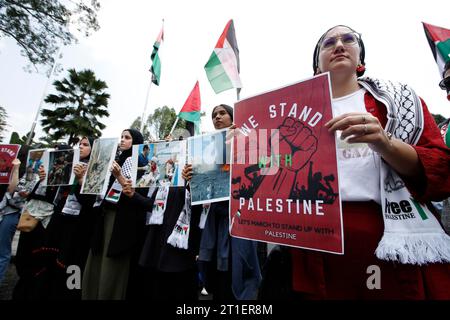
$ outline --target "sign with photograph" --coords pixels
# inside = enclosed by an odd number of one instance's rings
[[[33,186],[39,179],[39,167],[42,165],[44,168],[45,172],[48,172],[48,161],[49,151],[54,149],[35,149],[28,152],[27,162],[25,174],[25,183],[21,187],[30,191],[32,191],[28,189]],[[48,174],[46,177],[41,183],[42,186],[46,185],[48,178]]]
[[[176,141],[155,143],[136,145],[133,146],[132,161],[132,176],[133,186],[137,188],[167,186],[184,186],[184,180],[181,174],[186,161],[186,140]]]
[[[331,93],[328,74],[323,74],[301,82],[239,101],[235,105],[234,121],[238,128],[234,138],[233,151],[230,212],[230,231],[232,236],[333,253],[343,254],[343,236],[341,206],[339,191],[335,136],[323,125],[332,118]]]
[[[73,169],[73,165],[75,162],[75,152],[73,148],[69,150],[57,150],[49,152],[49,162],[48,169],[49,167],[47,185],[52,186],[69,185],[73,182],[74,178]]]
[[[188,138],[188,162],[192,164],[193,174],[190,183],[191,200],[193,205],[229,200],[230,168],[230,146],[225,143],[227,130],[223,130],[210,134],[196,136]]]
[[[81,193],[86,194],[99,194],[104,195],[106,193],[111,173],[110,169],[115,158],[118,144],[118,139],[114,138],[101,138],[95,140],[92,148],[89,162],[87,167],[84,181],[81,189]]]
[[[20,149],[20,145],[12,144],[0,144],[0,184],[9,184],[13,167],[12,163],[14,159],[16,159]]]

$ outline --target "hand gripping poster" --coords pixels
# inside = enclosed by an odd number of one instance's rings
[[[323,74],[304,81],[239,101],[235,105],[235,123],[237,127],[234,134],[231,176],[230,229],[231,236],[339,254],[343,254],[343,234],[341,208],[338,180],[335,139],[334,134],[328,132],[324,124],[332,118],[330,83],[328,74]]]

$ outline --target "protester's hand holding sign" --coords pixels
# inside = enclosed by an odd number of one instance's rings
[[[78,184],[82,184],[84,177],[84,176],[86,172],[87,165],[83,163],[79,163],[75,165],[73,171],[77,180],[80,183]]]
[[[232,124],[227,132],[226,137],[226,144],[231,144],[232,139],[237,135],[238,131],[236,130],[237,126],[234,124]]]
[[[9,193],[13,193],[16,188],[18,184],[19,176],[18,178],[19,173],[19,169],[21,162],[20,160],[16,158],[12,162],[13,168],[11,174],[11,180],[7,190]]]
[[[39,168],[38,172],[39,178],[39,179],[41,182],[45,180],[46,176],[45,168],[44,165],[40,165]]]
[[[135,193],[135,189],[132,186],[132,181],[131,179],[127,179],[124,184],[123,186],[122,193],[131,198],[134,194]]]
[[[325,124],[330,132],[334,132],[338,130],[342,131],[340,138],[343,140],[348,138],[347,143],[368,143],[370,148],[382,155],[392,147],[392,143],[390,135],[384,130],[379,120],[369,113],[361,112],[351,112],[340,115],[334,118]]]

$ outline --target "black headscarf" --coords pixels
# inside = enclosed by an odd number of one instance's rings
[[[214,109],[212,111],[211,116],[213,119],[214,112],[216,108],[221,107],[225,109],[225,110],[229,115],[232,121],[233,121],[233,108],[230,106],[225,104],[221,104],[214,107]]]
[[[138,130],[134,129],[126,129],[122,131],[128,131],[130,134],[132,138],[132,145],[134,145],[143,144],[144,140],[144,139],[142,135]],[[132,155],[132,148],[130,147],[129,149],[125,150],[122,151],[116,160],[117,163],[121,166],[122,166],[126,159]]]
[[[316,74],[319,62],[320,45],[321,45],[323,40],[329,31],[337,27],[344,27],[349,29],[353,32],[360,34],[351,28],[347,26],[343,25],[337,25],[327,30],[320,38],[317,43],[314,51],[313,62],[313,70],[314,74]],[[365,48],[361,36],[359,36],[358,38],[357,36],[358,42],[358,44],[360,48],[360,63],[365,66]],[[366,70],[360,71],[362,72],[357,71],[357,76],[359,77],[363,75],[365,71]]]

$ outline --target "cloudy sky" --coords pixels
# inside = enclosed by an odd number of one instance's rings
[[[161,86],[151,86],[147,114],[156,108],[167,104],[179,111],[196,81],[199,79],[203,110],[207,114],[202,123],[202,131],[211,131],[213,127],[210,116],[213,106],[222,103],[233,104],[236,99],[235,91],[231,90],[215,95],[208,81],[203,68],[228,20],[233,18],[240,52],[242,89],[241,98],[253,95],[310,77],[312,72],[312,54],[316,41],[325,30],[337,24],[346,24],[362,33],[366,48],[367,75],[375,77],[409,83],[425,100],[431,112],[450,117],[450,105],[445,94],[438,86],[440,76],[424,34],[421,21],[440,26],[450,28],[447,1],[434,0],[422,1],[341,1],[325,0],[309,1],[269,0],[249,1],[237,0],[220,1],[210,0],[186,1],[168,0],[160,1],[128,0],[124,1],[100,1],[102,6],[99,15],[100,30],[88,39],[80,38],[79,44],[62,48],[63,58],[59,61],[65,69],[92,69],[99,78],[107,82],[111,96],[109,104],[110,118],[102,120],[107,126],[103,133],[103,137],[119,137],[122,130],[130,126],[133,120],[142,114],[150,79],[149,69],[152,46],[161,28],[161,20],[165,18],[165,40],[161,48],[162,71]],[[29,131],[45,88],[46,75],[37,73],[27,73],[22,68],[28,63],[20,54],[19,49],[12,40],[4,38],[0,40],[0,105],[6,108],[9,115],[9,136],[12,131],[17,131],[22,135]],[[63,71],[51,80],[60,79],[67,74]],[[38,123],[38,137],[43,135]],[[46,94],[52,91],[51,85]]]

